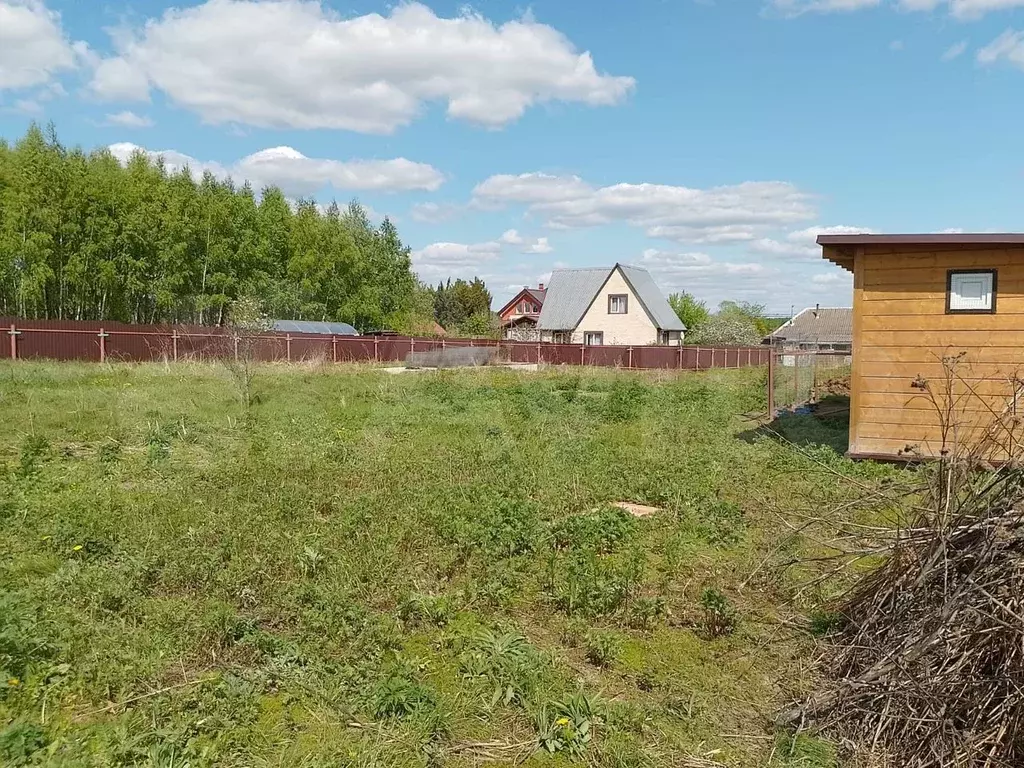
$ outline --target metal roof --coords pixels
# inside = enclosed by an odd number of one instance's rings
[[[685,331],[686,327],[672,308],[657,286],[649,272],[643,268],[627,265],[617,265],[621,269],[627,280],[643,303],[658,328],[662,330],[675,331]]]
[[[853,312],[851,308],[830,308],[810,307],[801,311],[791,319],[775,330],[768,338],[772,340],[781,340],[796,343],[850,344],[852,340],[852,318]]]
[[[612,268],[586,268],[584,269],[564,269],[554,270],[547,286],[545,299],[538,323],[538,328],[542,330],[562,331],[575,329],[578,324],[609,276]]]
[[[1024,245],[1024,233],[928,233],[924,234],[846,234],[818,235],[817,244],[822,246],[873,245],[964,245],[979,244]]]
[[[526,288],[527,292],[537,300],[541,305],[544,303],[547,291],[547,288]]]
[[[542,330],[562,331],[575,329],[614,270],[620,269],[623,275],[657,327],[663,330],[686,331],[685,327],[661,293],[648,271],[642,268],[628,265],[617,264],[611,267],[554,270],[546,289],[546,295],[537,327]]]
[[[352,326],[346,323],[334,322],[301,321],[293,320],[274,320],[273,325],[273,330],[281,332],[308,334],[359,336],[358,331]]]

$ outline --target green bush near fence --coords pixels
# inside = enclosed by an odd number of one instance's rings
[[[815,464],[769,438],[740,439],[765,401],[762,371],[645,374],[583,369],[528,374],[486,369],[390,376],[367,367],[265,367],[256,373],[253,406],[243,410],[223,369],[201,365],[2,364],[0,372],[0,764],[15,766],[473,766],[490,759],[501,765],[661,766],[702,754],[731,766],[834,764],[831,749],[801,736],[798,749],[773,750],[772,711],[811,683],[800,676],[814,639],[777,631],[776,619],[798,620],[818,606],[812,595],[792,603],[799,573],[764,571],[765,556],[785,543],[786,556],[802,547],[774,513],[785,506],[828,507],[864,490],[822,481]],[[623,501],[659,507],[660,512],[637,519],[610,504]]]

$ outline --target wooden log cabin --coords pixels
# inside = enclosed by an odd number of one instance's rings
[[[991,458],[1019,457],[1018,406],[1024,416],[1024,244],[1024,234],[963,234],[873,235],[820,235],[824,258],[853,273],[852,365],[849,455],[855,458],[905,459],[928,458],[971,450]]]

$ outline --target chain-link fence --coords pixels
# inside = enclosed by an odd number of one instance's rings
[[[781,412],[797,410],[831,396],[838,398],[849,397],[851,360],[849,351],[817,350],[792,350],[774,347],[769,367],[768,386],[768,405],[771,419]]]

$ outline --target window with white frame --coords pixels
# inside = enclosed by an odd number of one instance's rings
[[[617,295],[609,295],[608,300],[608,314],[628,314],[628,295],[624,294],[619,294]]]
[[[946,307],[947,313],[995,313],[996,293],[997,274],[996,270],[949,270],[947,278],[947,298]]]
[[[584,337],[584,344],[587,346],[598,346],[603,345],[603,332],[585,332]]]

